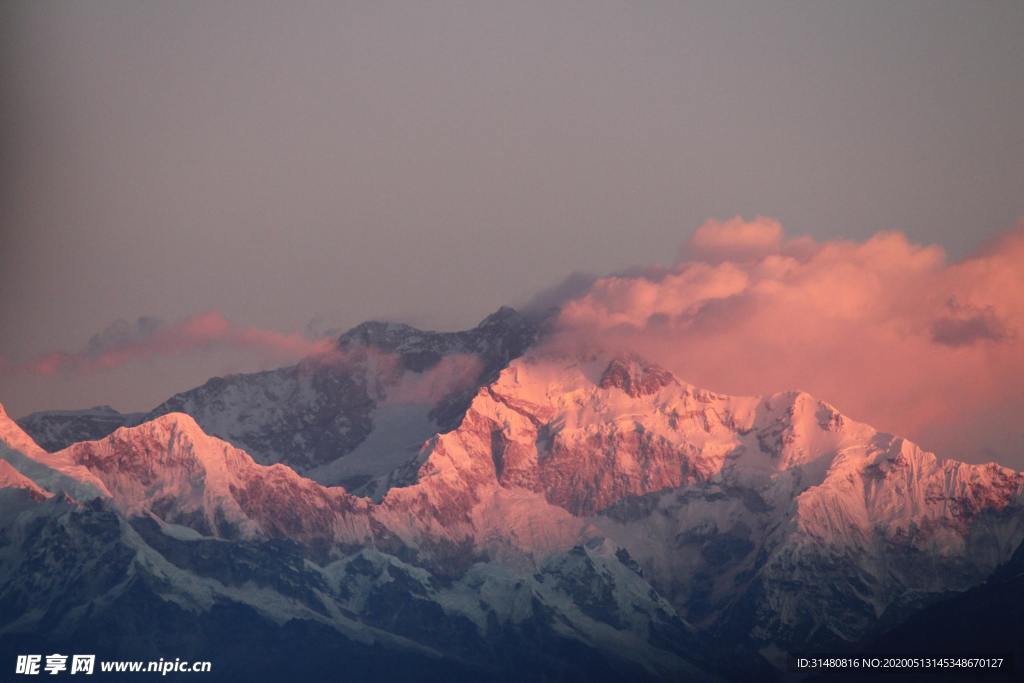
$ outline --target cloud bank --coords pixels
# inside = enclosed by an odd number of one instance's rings
[[[816,241],[808,237],[787,236],[777,220],[737,218],[704,223],[684,244],[674,265],[637,268],[603,278],[579,273],[535,298],[531,308],[561,307],[549,345],[601,345],[649,356],[693,384],[727,393],[762,394],[800,388],[832,403],[849,416],[912,439],[942,455],[976,461],[993,459],[1024,468],[1024,222],[967,259],[949,263],[941,246],[913,244],[899,232],[882,232],[864,241]],[[314,355],[326,362],[338,354],[330,340],[317,338],[313,323],[300,335],[235,324],[212,310],[171,323],[148,317],[114,323],[76,352],[49,352],[22,362],[0,358],[0,374],[78,377],[116,369],[132,362],[217,350],[242,351],[279,364]],[[476,358],[455,358],[393,389],[391,401],[426,401],[466,382],[480,370]]]
[[[831,402],[852,417],[914,439],[941,454],[974,460],[997,459],[1024,465],[1024,353],[1019,332],[1024,326],[1024,222],[968,259],[949,264],[941,247],[912,244],[899,232],[882,232],[865,241],[817,241],[806,237],[787,237],[778,221],[762,218],[751,221],[738,219],[706,222],[683,246],[679,260],[672,268],[598,278],[585,292],[563,303],[554,344],[585,344],[593,340],[654,358],[689,382],[723,392],[760,394],[800,388]]]
[[[327,351],[333,344],[328,340],[235,324],[216,311],[209,311],[172,323],[166,323],[156,318],[143,316],[131,323],[120,319],[90,339],[83,349],[73,352],[54,351],[42,354],[19,364],[8,362],[0,365],[0,370],[8,373],[16,372],[45,376],[86,374],[115,369],[131,362],[164,356],[178,356],[206,350],[226,349],[250,352],[271,361],[287,362],[309,355]]]

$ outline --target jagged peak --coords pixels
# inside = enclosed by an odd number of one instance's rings
[[[235,449],[230,444],[206,432],[190,415],[180,412],[169,412],[133,426],[121,427],[105,437],[94,442],[85,441],[69,446],[67,451],[83,445],[117,442],[129,442],[157,437],[161,438],[170,437],[192,444],[203,446],[213,444]],[[195,452],[200,456],[207,449],[201,448]]]
[[[811,411],[816,412],[823,411],[838,413],[839,411],[832,405],[803,390],[789,390],[764,396],[762,400],[771,407],[788,413],[795,416]]]
[[[518,323],[526,318],[514,308],[507,306],[501,306],[498,310],[485,317],[477,326],[477,329],[498,326],[506,326],[510,323]]]
[[[417,336],[456,335],[461,332],[441,332],[421,329],[405,323],[379,320],[370,320],[361,323],[347,331],[339,337],[338,344],[342,347],[353,345],[367,346],[371,345],[385,347],[399,343],[409,337]],[[502,306],[496,311],[486,316],[473,328],[462,331],[462,333],[480,330],[511,327],[527,322],[527,318],[512,307]]]
[[[338,340],[339,347],[343,348],[354,345],[359,346],[387,346],[408,336],[424,334],[424,331],[407,324],[403,323],[375,320],[371,320],[359,324],[342,334]]]
[[[55,454],[72,462],[82,463],[121,459],[124,453],[132,453],[131,460],[147,461],[161,460],[165,451],[172,449],[194,460],[208,470],[212,468],[219,470],[223,468],[228,451],[236,454],[233,460],[254,463],[248,454],[226,442],[205,432],[192,416],[179,412],[170,412],[133,426],[122,427],[99,440],[78,442]]]
[[[147,425],[154,425],[166,428],[174,428],[185,431],[206,434],[191,415],[183,412],[169,412],[134,427],[126,427],[125,430],[130,431],[145,427]]]
[[[657,365],[647,361],[637,356],[615,356],[608,364],[603,372],[597,386],[604,389],[617,388],[634,398],[655,393],[664,387],[679,383],[672,373]]]

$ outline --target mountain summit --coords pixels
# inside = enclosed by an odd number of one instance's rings
[[[531,320],[509,308],[502,308],[472,329],[459,332],[428,332],[400,323],[364,322],[340,336],[334,351],[305,359],[296,365],[271,371],[215,378],[201,386],[174,396],[147,414],[146,420],[172,411],[192,415],[204,430],[248,451],[260,464],[281,462],[325,484],[343,484],[356,491],[379,496],[398,480],[396,472],[414,460],[422,444],[433,434],[454,427],[476,389],[491,380],[501,368],[524,352],[535,340],[539,330]]]

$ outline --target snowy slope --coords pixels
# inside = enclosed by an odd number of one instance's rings
[[[511,309],[502,308],[471,330],[450,333],[428,332],[396,323],[366,322],[339,337],[336,350],[279,370],[214,378],[202,386],[174,396],[149,413],[146,420],[172,411],[192,415],[204,430],[248,451],[259,463],[281,462],[325,484],[345,484],[348,488],[378,496],[396,481],[391,474],[415,458],[420,448],[433,433],[454,427],[477,387],[489,380],[510,360],[521,354],[536,339],[537,325]]]
[[[66,497],[11,496],[24,490],[0,487],[0,605],[0,650],[5,655],[30,649],[70,647],[154,659],[170,652],[183,657],[213,659],[230,680],[275,680],[298,671],[318,680],[345,662],[346,674],[362,681],[380,675],[408,680],[514,680],[539,677],[557,668],[565,680],[710,680],[693,632],[623,556],[604,546],[578,547],[549,555],[541,568],[517,567],[501,562],[480,562],[456,578],[442,576],[367,544],[328,558],[317,552],[314,543],[281,527],[270,529],[275,538],[226,539],[187,531],[185,526],[164,522],[155,510],[128,517],[124,502],[148,495],[136,486],[142,480],[187,497],[184,480],[218,479],[210,488],[222,492],[252,467],[266,479],[285,467],[232,462],[236,455],[227,444],[211,448],[189,417],[167,416],[144,432],[125,430],[99,448],[73,447],[108,483],[114,498],[80,503]],[[154,442],[147,446],[156,457],[127,467],[140,453],[125,444],[168,438],[165,451]],[[176,471],[181,476],[170,485],[147,476],[159,472],[164,478]],[[293,500],[294,491],[274,491],[283,500]]]
[[[637,559],[654,585],[692,622],[788,646],[806,642],[853,641],[868,634],[887,610],[904,610],[942,591],[962,590],[985,579],[1024,540],[1023,475],[1000,466],[943,462],[908,442],[847,418],[829,405],[798,391],[762,398],[722,396],[688,386],[662,370],[636,359],[526,357],[512,363],[494,383],[479,392],[458,430],[439,436],[420,473],[420,487],[436,488],[452,519],[495,479],[500,487],[526,489],[587,522],[585,533],[607,535]],[[396,489],[385,500],[410,498],[408,490]]]
[[[518,636],[538,619],[553,633],[633,661],[655,676],[700,664],[695,643],[708,636],[752,648],[842,647],[870,637],[895,616],[916,610],[940,596],[980,584],[1024,542],[1024,476],[1005,467],[941,461],[906,440],[876,431],[801,391],[763,397],[732,397],[701,390],[636,357],[564,356],[531,353],[512,361],[472,396],[457,425],[414,448],[400,426],[422,420],[424,415],[383,399],[372,408],[392,429],[366,438],[349,452],[355,470],[334,473],[393,477],[374,500],[316,482],[281,464],[260,465],[243,450],[205,432],[192,417],[175,412],[48,455],[10,421],[0,423],[9,464],[45,491],[56,492],[57,474],[94,486],[125,520],[149,520],[158,527],[148,546],[193,542],[235,545],[294,543],[319,579],[303,573],[294,581],[318,595],[333,585],[327,621],[346,618],[436,647],[457,648],[453,641],[435,642],[430,626],[408,627],[393,617],[404,600],[415,599],[421,624],[443,617],[448,628]],[[421,339],[404,328],[387,325],[361,333],[406,353],[422,352]],[[386,388],[402,386],[405,398],[421,396],[420,372],[404,366]],[[280,595],[258,608],[272,614]],[[266,459],[291,462],[289,450]]]
[[[79,442],[54,455],[86,468],[100,480],[121,512],[132,517],[152,511],[167,522],[185,525],[203,534],[226,538],[284,537],[307,543],[359,542],[368,538],[365,500],[348,495],[343,489],[324,487],[282,465],[264,466],[256,464],[247,453],[203,432],[190,416],[173,412],[132,428],[121,428],[102,440]]]
[[[62,455],[48,453],[36,444],[32,438],[8,416],[4,407],[0,404],[0,460],[6,462],[15,470],[32,481],[40,488],[51,493],[65,493],[81,500],[85,500],[109,494],[99,478],[87,469]]]

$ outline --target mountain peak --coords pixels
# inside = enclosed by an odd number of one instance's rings
[[[498,325],[504,326],[511,322],[516,322],[525,318],[515,309],[508,306],[501,306],[498,310],[485,317],[476,327],[481,328],[490,327]]]
[[[384,348],[389,348],[395,346],[409,336],[423,334],[421,330],[403,323],[373,320],[363,322],[347,331],[339,337],[338,342],[339,347],[344,348],[351,346],[376,346]]]
[[[225,441],[204,431],[191,415],[181,412],[170,412],[133,426],[120,428],[101,440],[78,442],[61,453],[72,453],[73,459],[85,452],[99,453],[103,457],[119,457],[127,449],[135,452],[132,460],[145,461],[158,460],[165,448],[178,449],[185,458],[207,467],[211,465],[220,468],[226,449],[237,450]]]
[[[175,429],[193,434],[202,434],[208,437],[198,424],[193,417],[183,412],[170,412],[154,418],[151,420],[135,427],[127,428],[130,430],[142,428],[148,425],[158,426],[169,429]]]
[[[499,330],[525,324],[527,319],[512,307],[502,306],[496,311],[490,314],[480,321],[475,328],[461,332],[437,332],[425,330],[404,323],[378,320],[365,321],[345,332],[338,340],[338,345],[343,348],[350,346],[372,346],[392,350],[412,340],[439,338],[468,334],[476,330],[483,331]]]
[[[603,372],[598,384],[602,388],[606,389],[614,387],[620,389],[633,398],[654,393],[666,386],[678,382],[672,373],[656,365],[643,360],[637,357],[616,357],[611,360]]]

